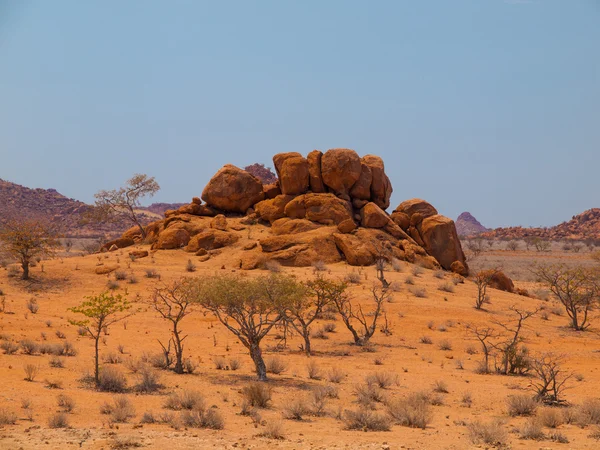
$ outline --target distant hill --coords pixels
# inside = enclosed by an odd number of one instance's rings
[[[538,237],[548,240],[558,240],[563,239],[580,240],[592,238],[593,239],[600,239],[600,208],[592,208],[578,215],[573,216],[571,220],[552,227],[544,228],[511,227],[503,228],[499,228],[482,233],[481,236],[487,238],[520,239],[527,237]]]
[[[459,216],[455,222],[457,232],[459,236],[473,236],[485,232],[490,230],[483,226],[471,213],[467,212],[462,212]]]
[[[83,223],[84,215],[91,209],[91,205],[82,202],[65,196],[53,189],[33,189],[0,179],[0,223],[13,218],[18,219],[24,219],[45,220],[57,226],[65,236],[74,237],[97,237],[106,235],[111,236],[119,235],[132,225],[128,222],[100,224]],[[148,213],[142,212],[142,222],[148,223],[162,217],[166,209],[177,209],[181,204],[156,203],[140,209],[148,211]]]
[[[269,168],[266,167],[262,164],[257,163],[244,167],[244,170],[258,178],[263,184],[271,184],[275,183],[278,179],[276,174]]]

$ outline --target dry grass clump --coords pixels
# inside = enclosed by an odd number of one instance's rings
[[[103,357],[103,361],[108,364],[119,364],[122,362],[122,358],[117,354],[113,352],[107,352]]]
[[[322,272],[327,270],[327,267],[325,262],[321,260],[311,263],[313,268],[316,272]]]
[[[149,366],[145,365],[139,369],[137,374],[139,378],[138,382],[136,386],[136,390],[143,393],[151,393],[159,391],[163,387],[160,382],[161,378],[161,374]]]
[[[4,407],[0,407],[0,426],[7,425],[12,425],[16,423],[17,419],[17,415],[12,411]]]
[[[448,351],[452,350],[452,344],[449,340],[445,339],[441,341],[438,346],[440,350],[444,351]]]
[[[389,415],[393,418],[398,425],[415,428],[420,428],[425,429],[432,420],[433,416],[432,409],[427,399],[427,396],[419,393],[411,393],[408,397],[401,399],[392,399],[386,403],[387,411]]]
[[[486,423],[477,421],[468,425],[468,430],[470,439],[473,444],[484,444],[492,446],[505,446],[508,439],[508,435],[501,422],[497,421],[488,422]]]
[[[260,436],[265,437],[271,439],[279,439],[277,440],[285,439],[285,431],[284,426],[282,421],[278,420],[273,420],[266,423],[264,429],[259,435]]]
[[[539,404],[536,400],[531,397],[527,395],[512,395],[507,398],[507,402],[508,414],[511,416],[529,416],[534,414]]]
[[[264,263],[264,269],[265,269],[273,273],[278,273],[282,271],[282,267],[280,263],[274,260],[269,260]]]
[[[25,378],[26,381],[33,382],[38,374],[39,372],[39,367],[33,364],[28,364],[24,366]]]
[[[191,410],[195,408],[201,409],[204,408],[204,398],[200,393],[196,391],[191,391],[185,390],[180,393],[174,393],[169,395],[166,400],[164,406],[165,408],[175,410]]]
[[[59,412],[50,416],[48,420],[48,424],[49,428],[57,429],[60,428],[69,428],[68,417],[64,412]]]
[[[8,340],[4,340],[0,345],[0,348],[3,350],[4,354],[11,355],[15,354],[19,349],[19,345],[16,343],[12,341]]]
[[[521,439],[528,440],[544,440],[546,437],[543,431],[541,422],[536,418],[532,417],[523,424],[519,430],[519,435]]]
[[[241,393],[243,397],[245,402],[249,405],[253,407],[263,408],[267,408],[272,397],[272,392],[271,387],[263,383],[258,382],[254,382],[242,388]]]
[[[286,419],[297,420],[303,420],[304,415],[310,412],[309,411],[306,402],[303,398],[294,397],[287,402],[286,403],[283,409],[283,415]]]
[[[198,404],[192,409],[186,409],[181,414],[181,421],[185,427],[198,428],[203,428],[219,430],[224,428],[224,420],[219,412],[214,408],[205,408],[203,402]]]
[[[113,404],[105,403],[100,408],[101,413],[109,415],[111,422],[116,423],[125,423],[135,416],[135,409],[129,398],[123,395],[113,398]]]
[[[39,352],[39,348],[38,344],[33,341],[29,339],[25,339],[20,342],[21,351],[25,354],[28,355],[34,355]]]
[[[455,292],[455,288],[453,284],[450,282],[446,282],[438,285],[438,290],[443,291],[441,292],[453,293]]]
[[[322,373],[320,368],[317,363],[313,360],[311,360],[306,366],[308,376],[310,379],[319,380],[322,378]]]
[[[581,426],[586,426],[591,424],[596,425],[600,425],[600,399],[593,398],[595,399],[588,399],[584,400],[582,404],[576,409],[576,419],[577,423]]]
[[[63,359],[58,356],[52,356],[49,361],[49,363],[50,367],[57,368],[64,368],[65,366],[65,364],[64,359]]]
[[[287,365],[285,361],[281,358],[277,356],[265,359],[265,362],[267,373],[277,374],[277,375],[282,373],[287,369]]]
[[[433,391],[437,393],[448,393],[449,391],[447,384],[442,380],[439,380],[435,382],[433,387]]]
[[[112,366],[106,366],[101,369],[99,375],[99,380],[97,386],[98,390],[105,392],[109,392],[120,393],[125,391],[127,387],[127,380],[125,376],[121,370],[116,367]]]
[[[361,277],[359,273],[355,271],[351,271],[346,274],[344,278],[344,281],[348,283],[355,284],[360,284],[361,280]]]
[[[58,406],[62,409],[63,412],[71,413],[74,410],[76,403],[74,399],[64,394],[61,394],[57,396],[57,402]]]
[[[550,407],[546,407],[541,409],[537,413],[537,417],[543,426],[549,428],[556,428],[565,423],[565,418],[561,410],[554,408]]]
[[[330,382],[338,384],[342,382],[348,374],[337,366],[331,369],[327,374],[327,378]]]
[[[384,401],[385,395],[383,391],[379,386],[375,384],[366,383],[364,384],[360,384],[355,386],[354,392],[357,397],[357,402],[361,405],[372,408],[374,408],[374,403],[379,403]]]
[[[427,292],[425,288],[421,287],[414,287],[408,290],[416,297],[419,298],[426,298],[427,296]]]
[[[364,407],[354,410],[348,410],[344,411],[343,418],[347,429],[351,430],[374,431],[390,431],[391,421],[387,416]]]
[[[366,382],[369,384],[373,384],[383,389],[387,389],[393,385],[399,385],[399,379],[398,375],[394,373],[380,371],[369,374],[366,378]]]

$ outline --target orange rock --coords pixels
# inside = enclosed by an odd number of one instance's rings
[[[323,154],[321,161],[321,171],[324,184],[332,190],[339,194],[348,194],[351,188],[360,177],[362,170],[361,162],[359,156],[354,150],[346,149],[331,149]]]
[[[325,193],[326,189],[322,179],[321,164],[322,157],[323,153],[318,150],[314,150],[308,154],[307,157],[309,172],[309,180],[310,190],[314,193]]]
[[[421,224],[421,232],[420,234],[427,252],[437,260],[444,269],[451,270],[451,266],[455,261],[459,261],[467,268],[464,254],[456,230],[454,222],[450,219],[441,215],[434,215],[425,218]]]
[[[358,179],[355,183],[350,190],[350,196],[354,199],[365,200],[367,201],[371,200],[371,193],[372,175],[371,168],[365,163],[361,161],[361,173]]]
[[[379,207],[373,202],[368,202],[361,210],[361,222],[362,226],[369,228],[382,228],[388,224],[391,220],[389,216]]]
[[[231,164],[227,164],[218,171],[211,179],[204,189],[202,195],[202,199],[210,206],[224,211],[245,213],[251,207],[256,203],[264,199],[264,195],[262,183],[256,178],[247,172]]]
[[[300,219],[305,218],[309,220],[327,225],[336,225],[347,219],[352,219],[352,210],[350,203],[338,198],[332,194],[305,194],[295,198],[287,204],[284,211],[286,216],[293,219]]]
[[[384,210],[388,208],[390,204],[390,198],[393,190],[392,187],[391,182],[385,172],[385,168],[382,158],[374,155],[365,155],[362,159],[363,163],[369,166],[372,174],[371,191],[371,195],[370,197],[371,201]]]
[[[415,198],[402,202],[393,212],[401,212],[406,214],[409,218],[415,213],[420,213],[424,219],[425,218],[438,214],[437,210],[429,203],[421,199]]]
[[[285,217],[284,211],[287,204],[294,199],[294,196],[288,195],[279,195],[273,199],[264,200],[256,204],[254,207],[256,214],[263,220],[271,222],[271,223],[278,219]]]

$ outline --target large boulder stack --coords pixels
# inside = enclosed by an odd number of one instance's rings
[[[246,171],[229,164],[220,169],[203,189],[202,198],[194,198],[190,204],[165,213],[165,219],[148,225],[146,241],[156,249],[183,249],[206,257],[207,252],[218,252],[222,247],[236,246],[242,249],[244,255],[238,266],[243,269],[252,269],[271,259],[285,265],[306,266],[318,261],[335,262],[345,259],[350,265],[369,265],[381,257],[401,259],[433,268],[440,267],[465,275],[469,272],[453,220],[439,214],[433,206],[423,199],[404,200],[390,215],[386,211],[390,204],[392,187],[381,158],[374,155],[359,156],[354,150],[338,148],[323,152],[315,149],[305,157],[298,152],[278,153],[273,158],[277,180],[266,185]],[[243,226],[254,224],[268,228],[259,241],[244,242]],[[131,229],[124,235],[129,245],[141,238],[139,231]],[[228,223],[230,217],[245,214],[237,227]]]

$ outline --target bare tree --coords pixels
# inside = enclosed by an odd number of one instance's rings
[[[96,206],[92,213],[93,219],[100,221],[127,219],[140,229],[142,238],[146,239],[146,231],[140,220],[137,210],[141,205],[140,200],[147,196],[152,196],[161,189],[154,177],[149,177],[145,174],[135,174],[132,178],[128,180],[126,186],[115,190],[102,190],[95,194],[96,202]]]
[[[344,323],[352,335],[356,345],[363,346],[367,344],[370,339],[375,333],[378,319],[383,312],[383,304],[391,298],[391,294],[388,287],[374,285],[371,290],[374,304],[374,308],[365,313],[360,304],[354,305],[349,296],[344,293],[333,298],[332,300],[338,311]]]
[[[0,240],[1,250],[18,260],[23,270],[22,279],[27,280],[30,278],[29,271],[32,260],[37,257],[50,256],[54,254],[55,250],[59,245],[58,234],[55,228],[44,222],[35,220],[25,220],[21,221],[13,220],[8,220],[0,229]]]
[[[477,286],[478,291],[475,306],[476,309],[481,310],[483,306],[487,299],[487,288],[499,271],[500,270],[493,268],[495,269],[488,269],[477,272],[473,278],[473,280]]]
[[[493,350],[493,344],[489,341],[498,337],[497,331],[491,327],[478,326],[471,326],[467,329],[473,337],[478,340],[482,348],[483,353],[484,357],[482,364],[482,373],[489,373],[489,362],[492,350]]]
[[[252,279],[230,274],[198,279],[194,281],[191,293],[193,300],[212,313],[229,331],[235,335],[248,350],[255,365],[257,376],[260,381],[267,381],[267,375],[260,345],[262,340],[277,324],[281,323],[285,316],[285,312],[298,297],[304,295],[304,287],[292,277],[280,274],[272,274],[268,276]]]
[[[493,344],[493,348],[497,350],[500,360],[495,363],[496,372],[506,375],[513,374],[523,375],[529,371],[529,359],[527,353],[527,349],[522,346],[523,338],[522,333],[525,321],[536,314],[540,309],[529,311],[519,309],[512,305],[510,309],[515,315],[515,319],[509,323],[505,323],[498,320],[492,322],[501,328],[505,331],[505,338],[500,342]]]
[[[571,327],[577,331],[584,331],[591,325],[589,321],[589,316],[591,312],[598,308],[600,301],[600,270],[597,268],[585,268],[581,267],[569,268],[562,264],[558,265],[544,265],[536,267],[533,271],[540,281],[544,282],[554,294],[565,308],[565,310],[571,321]]]
[[[169,341],[173,343],[175,354],[175,364],[174,371],[179,374],[184,373],[183,364],[183,357],[184,347],[183,342],[187,336],[182,336],[182,332],[180,328],[180,323],[185,317],[191,313],[192,301],[187,288],[187,284],[185,280],[179,280],[160,288],[156,288],[154,291],[150,301],[153,308],[161,317],[171,323],[171,336]],[[159,341],[159,342],[164,351],[167,348]]]
[[[564,357],[550,352],[539,355],[531,359],[531,368],[535,377],[531,382],[531,388],[535,391],[537,399],[542,402],[554,405],[563,404],[562,394],[567,388],[566,383],[575,375],[571,372],[567,372],[563,367]]]

